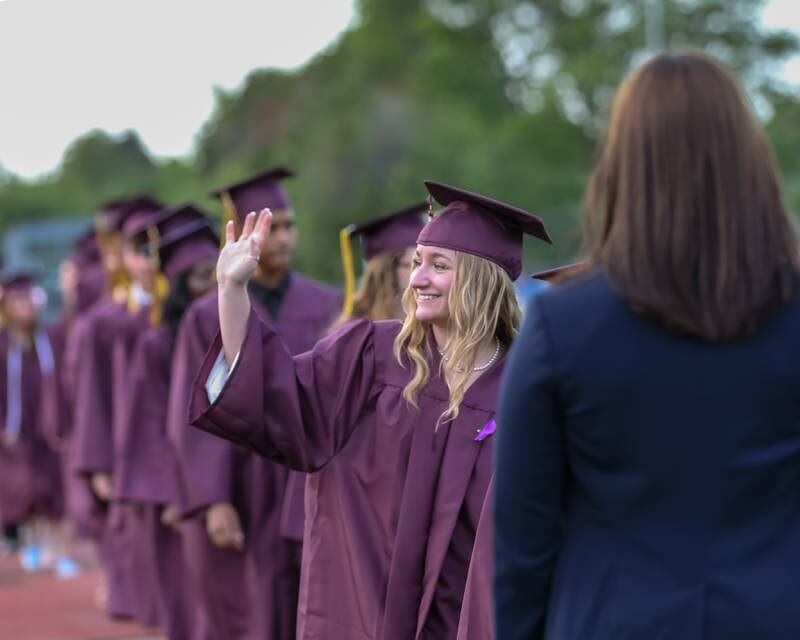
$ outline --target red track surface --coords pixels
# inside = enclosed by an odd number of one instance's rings
[[[0,557],[0,640],[159,640],[163,637],[156,631],[143,628],[135,624],[110,621],[96,602],[97,594],[102,588],[102,575],[98,568],[88,568],[79,577],[64,581],[51,573],[27,574],[21,570],[17,557]]]

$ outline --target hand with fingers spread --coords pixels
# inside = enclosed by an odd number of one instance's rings
[[[225,229],[226,241],[218,259],[217,268],[217,278],[219,287],[223,288],[227,286],[244,287],[257,269],[259,257],[270,230],[272,215],[269,209],[264,209],[257,215],[253,211],[246,217],[240,237],[236,239],[233,221],[229,221]]]
[[[259,257],[270,231],[272,215],[269,209],[264,209],[257,215],[252,211],[246,218],[240,237],[236,239],[233,223],[229,222],[226,228],[226,241],[218,259],[217,266],[219,317],[224,356],[229,366],[233,363],[244,341],[250,309],[250,303],[246,285],[257,269]]]

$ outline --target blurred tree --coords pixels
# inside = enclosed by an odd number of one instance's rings
[[[1,225],[18,217],[45,216],[54,211],[87,211],[105,198],[148,189],[174,203],[190,198],[220,210],[206,195],[215,188],[277,163],[297,169],[298,177],[288,183],[301,223],[300,267],[329,280],[339,277],[337,232],[342,226],[424,198],[423,178],[436,179],[501,198],[541,214],[556,239],[553,247],[531,241],[527,256],[530,269],[571,259],[579,249],[582,192],[616,85],[628,70],[648,55],[644,6],[641,0],[356,0],[357,21],[331,46],[298,71],[255,70],[237,91],[217,91],[215,111],[198,135],[195,159],[154,164],[133,132],[118,137],[95,131],[77,140],[67,152],[60,173],[30,184],[11,179],[0,188]],[[665,42],[707,50],[732,66],[742,76],[762,116],[773,116],[768,128],[787,178],[789,202],[799,211],[798,98],[775,81],[776,64],[799,49],[796,36],[763,30],[757,19],[763,0],[662,0]]]
[[[767,131],[773,143],[779,163],[784,173],[787,205],[793,213],[800,214],[800,125],[800,103],[795,96],[789,95],[785,92],[777,92],[770,97],[774,112],[767,127]]]
[[[761,102],[776,90],[776,65],[798,51],[797,35],[784,31],[770,31],[762,27],[758,18],[765,2],[761,0],[509,0],[432,0],[433,5],[442,7],[475,6],[474,14],[490,22],[494,39],[509,79],[508,92],[511,98],[530,111],[537,111],[545,105],[549,96],[554,96],[561,111],[569,120],[583,126],[591,138],[601,130],[617,84],[626,73],[654,51],[648,49],[646,15],[647,7],[661,6],[663,36],[668,47],[701,49],[717,57],[736,71],[754,97]]]
[[[64,155],[58,177],[58,181],[66,190],[84,194],[87,198],[95,202],[135,191],[149,191],[156,185],[158,169],[149,156],[136,133],[132,131],[127,131],[118,136],[113,136],[103,131],[94,130],[77,139],[69,146]]]
[[[542,214],[558,242],[550,249],[534,243],[528,256],[533,263],[567,260],[579,249],[582,189],[615,87],[628,70],[647,55],[643,4],[637,0],[358,0],[358,25],[294,77],[274,72],[252,73],[241,93],[221,95],[215,115],[204,130],[198,147],[206,168],[225,172],[227,178],[277,162],[288,162],[300,171],[293,191],[307,241],[301,242],[300,261],[314,273],[329,273],[335,255],[337,230],[346,224],[425,196],[420,180],[431,177],[495,195]],[[718,56],[739,72],[757,101],[763,105],[781,98],[772,73],[777,63],[798,49],[797,39],[791,34],[767,32],[758,26],[759,0],[665,0],[664,29],[669,45],[698,47]]]

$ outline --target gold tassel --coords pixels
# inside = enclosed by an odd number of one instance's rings
[[[162,273],[158,272],[155,277],[153,295],[153,303],[150,314],[150,322],[152,326],[157,326],[162,322],[164,303],[169,295],[170,291],[170,283],[166,276]]]
[[[151,326],[156,326],[160,324],[163,316],[163,305],[170,292],[170,282],[162,272],[159,256],[160,235],[156,226],[152,225],[147,229],[149,256],[154,268],[154,279],[152,295],[152,303],[149,318]]]
[[[433,195],[428,195],[427,201],[428,207],[427,212],[428,220],[433,219],[434,215],[434,200],[432,196]]]
[[[109,269],[105,257],[101,258],[103,267],[106,277],[106,293],[118,302],[123,301],[127,298],[130,281],[122,266],[121,249],[121,237],[119,233],[109,231],[98,225],[98,242],[101,249],[101,253],[117,253],[118,265],[116,269]]]
[[[344,279],[344,301],[343,314],[349,317],[352,313],[354,304],[355,286],[355,272],[350,237],[355,225],[351,225],[341,230],[339,235]]]
[[[221,248],[225,246],[226,239],[227,222],[233,221],[238,237],[239,229],[237,211],[234,203],[228,191],[222,191],[220,194],[220,199],[223,205],[223,215],[222,226],[220,235],[221,239]]]

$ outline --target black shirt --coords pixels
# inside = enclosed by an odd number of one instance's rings
[[[287,271],[280,283],[274,288],[269,288],[252,280],[249,283],[248,287],[251,294],[268,312],[272,320],[276,320],[285,297],[290,285],[291,277],[291,272]]]

